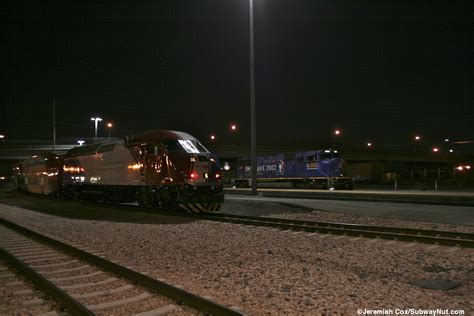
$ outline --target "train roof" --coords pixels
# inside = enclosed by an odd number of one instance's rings
[[[196,140],[196,138],[189,134],[184,132],[179,131],[163,130],[154,130],[145,132],[133,134],[122,139],[118,138],[99,143],[88,145],[78,146],[71,149],[64,156],[79,156],[92,154],[96,153],[100,146],[101,147],[116,144],[122,144],[125,142],[128,144],[133,144],[150,143],[155,144],[160,143],[166,140]]]
[[[51,163],[53,164],[61,158],[60,156],[52,152],[48,152],[48,153],[37,155],[35,155],[30,158],[25,159],[21,161],[20,160],[20,164],[24,166],[28,166],[40,164],[44,164]]]
[[[296,151],[280,153],[272,154],[271,155],[257,156],[258,159],[276,159],[276,157],[284,157],[285,160],[291,160],[295,158],[293,157],[304,155],[312,155],[324,153],[331,153],[338,154],[338,150],[328,149],[315,149],[317,150]],[[245,158],[237,159],[239,160],[248,160],[252,158],[248,157],[247,157]]]
[[[133,134],[125,139],[132,143],[149,143],[147,142],[155,143],[159,143],[165,140],[196,140],[196,138],[189,134],[184,132],[179,131],[165,130],[153,130],[145,132]]]

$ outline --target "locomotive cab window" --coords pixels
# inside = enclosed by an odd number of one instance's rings
[[[306,161],[316,161],[317,159],[316,160],[316,155],[308,155],[310,156],[306,156]]]
[[[175,152],[184,152],[182,151],[189,153],[209,153],[209,152],[199,141],[195,140],[191,140],[187,139],[189,140],[167,140],[162,142],[164,146],[168,151]]]
[[[337,158],[339,157],[337,153],[330,152],[332,153],[320,153],[320,160],[326,160],[330,159]]]

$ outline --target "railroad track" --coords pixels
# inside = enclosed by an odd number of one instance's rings
[[[17,271],[54,301],[56,302],[59,310],[51,311],[57,313],[64,309],[71,315],[119,314],[133,314],[142,316],[155,315],[163,315],[169,312],[177,312],[181,315],[193,315],[199,313],[217,315],[243,315],[240,311],[222,305],[208,298],[196,295],[181,288],[150,277],[146,275],[103,258],[98,254],[86,249],[77,247],[35,232],[0,218],[0,256],[9,268],[0,268],[0,276],[4,280],[13,279],[8,283],[18,285],[22,282],[15,281],[15,274],[10,271]],[[22,293],[15,291],[19,295],[32,293],[27,290]],[[41,299],[30,300],[41,304]]]
[[[342,223],[310,221],[286,219],[270,217],[238,215],[221,213],[197,213],[171,212],[156,212],[158,211],[129,205],[114,205],[115,209],[119,208],[128,209],[140,209],[146,212],[155,213],[170,216],[187,217],[199,220],[207,220],[239,224],[253,226],[268,227],[286,230],[302,231],[310,233],[318,233],[338,235],[344,235],[360,237],[394,240],[459,247],[466,248],[474,248],[474,234],[448,231],[405,228],[376,226]]]
[[[235,223],[245,225],[277,228],[284,230],[304,231],[305,232],[329,234],[395,240],[452,246],[467,248],[474,248],[474,234],[456,232],[418,229],[389,227],[360,225],[356,224],[308,221],[252,216],[235,215],[219,213],[202,213],[198,215],[191,214],[186,216],[199,219],[206,220]]]

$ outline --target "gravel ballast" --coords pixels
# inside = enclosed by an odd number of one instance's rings
[[[57,217],[0,204],[0,216],[34,230],[87,246],[103,253],[106,258],[182,287],[199,295],[211,296],[214,300],[229,306],[237,306],[250,315],[280,314],[333,315],[357,315],[357,309],[463,309],[468,316],[474,309],[474,250],[468,249],[369,239],[278,231],[272,229],[203,221],[167,224],[119,223],[106,221],[76,220]],[[457,287],[447,291],[427,289],[420,286],[419,281],[437,279],[460,283]],[[223,212],[232,208],[256,209],[275,207],[274,203],[226,203]],[[308,216],[312,213],[304,212],[300,216]]]

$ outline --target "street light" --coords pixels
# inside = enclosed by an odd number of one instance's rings
[[[90,119],[93,121],[95,121],[95,142],[97,142],[97,136],[98,122],[102,121],[102,119],[98,117],[94,117]]]
[[[231,127],[231,131],[236,131],[237,129],[237,125],[235,124],[231,124],[230,129]]]
[[[4,139],[5,137],[5,135],[1,134],[0,135],[0,139]]]
[[[367,147],[370,148],[371,148],[373,144],[371,142],[367,142]]]
[[[339,129],[334,129],[332,132],[332,141],[333,145],[332,143],[333,148],[337,148],[336,147],[338,144],[338,137],[339,137],[342,135],[342,131]]]
[[[417,147],[417,143],[421,141],[421,136],[417,135],[415,136],[414,137],[414,144],[413,151],[415,154]]]
[[[439,152],[439,148],[435,147],[431,150],[436,153]]]
[[[113,124],[109,122],[107,125],[108,129],[108,137],[110,140],[111,133],[111,129],[113,126]]]
[[[419,135],[415,135],[413,139],[414,139],[413,150],[413,159],[412,168],[410,173],[411,175],[410,177],[413,182],[414,179],[414,172],[416,163],[415,162],[415,155],[417,148],[417,143],[421,141],[421,136]]]
[[[210,138],[213,142],[216,138],[216,136],[214,135],[210,135]]]

